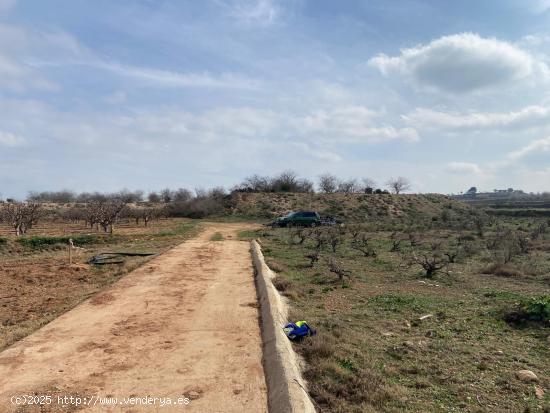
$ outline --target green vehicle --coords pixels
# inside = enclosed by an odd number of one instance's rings
[[[303,226],[314,227],[322,224],[321,217],[317,212],[311,211],[295,211],[297,212],[292,212],[283,217],[279,218],[269,225],[278,227],[299,226]]]

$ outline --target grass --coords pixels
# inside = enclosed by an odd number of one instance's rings
[[[217,232],[211,236],[210,241],[223,241],[224,239],[223,235],[219,232]]]
[[[309,239],[302,244],[294,243],[288,229],[261,230],[257,232],[268,263],[276,263],[278,270],[274,284],[291,302],[290,321],[307,320],[319,334],[294,346],[306,361],[304,374],[309,383],[310,393],[322,412],[471,412],[522,411],[542,412],[549,404],[548,390],[542,401],[535,398],[533,385],[521,382],[514,376],[517,370],[530,369],[540,377],[539,386],[550,389],[550,358],[546,338],[550,333],[550,324],[530,322],[521,326],[507,322],[506,315],[512,310],[529,309],[532,318],[542,319],[546,313],[550,252],[541,250],[514,259],[510,266],[520,268],[527,262],[533,262],[542,268],[539,276],[520,274],[512,276],[480,273],[491,264],[492,256],[483,247],[496,227],[489,227],[483,238],[463,230],[445,229],[421,231],[422,244],[418,251],[430,252],[431,244],[455,245],[459,234],[475,245],[475,255],[461,257],[457,262],[427,281],[418,266],[408,266],[402,256],[412,251],[410,243],[404,240],[401,252],[391,252],[390,232],[372,231],[368,234],[377,253],[377,257],[367,257],[352,248],[349,238],[333,253],[328,246],[321,249],[321,260],[310,268],[306,254],[313,250],[315,244]],[[342,283],[328,269],[328,259],[337,260],[352,275]],[[515,228],[528,223],[509,220],[502,224]]]
[[[237,238],[244,241],[251,240],[257,237],[258,236],[258,232],[253,230],[246,230],[242,231],[239,231],[237,235]]]
[[[70,239],[72,239],[75,246],[80,246],[84,245],[111,242],[116,240],[112,238],[106,238],[101,236],[91,235],[78,235],[74,236],[65,236],[61,237],[55,236],[35,236],[19,238],[15,241],[24,246],[33,249],[39,249],[58,244],[63,244],[68,245]]]

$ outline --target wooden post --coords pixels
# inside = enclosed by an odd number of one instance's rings
[[[69,253],[69,265],[72,266],[72,251],[74,247],[73,241],[71,237],[69,240],[69,247],[68,245]]]

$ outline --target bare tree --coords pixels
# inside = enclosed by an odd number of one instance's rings
[[[193,197],[191,192],[187,189],[182,188],[178,188],[177,190],[173,192],[173,200],[176,202],[184,202],[188,201]]]
[[[392,246],[390,250],[390,252],[396,252],[401,251],[401,243],[404,241],[397,232],[393,232],[390,237],[390,239],[392,242]]]
[[[411,247],[415,247],[420,245],[421,243],[422,242],[419,234],[411,229],[407,233]]]
[[[318,250],[314,250],[314,251],[305,255],[305,257],[309,259],[310,261],[310,267],[313,268],[315,263],[319,261],[320,257],[320,251]]]
[[[370,178],[363,178],[362,180],[363,188],[363,192],[368,194],[372,194],[374,191],[376,187],[376,181]]]
[[[114,224],[122,212],[126,205],[124,201],[120,199],[112,199],[105,201],[97,201],[89,203],[86,208],[89,222],[92,227],[95,224],[101,226],[104,231],[112,234],[114,230]]]
[[[150,192],[148,195],[148,201],[151,203],[158,203],[162,200],[161,199],[160,195],[156,192]]]
[[[433,278],[434,275],[448,265],[448,261],[442,258],[441,255],[436,252],[430,254],[427,253],[419,254],[414,253],[408,262],[411,264],[416,264],[421,266],[424,269],[426,278]]]
[[[297,192],[298,182],[298,177],[295,172],[290,170],[286,170],[272,180],[271,186],[273,192]]]
[[[309,233],[308,229],[304,228],[297,228],[296,230],[291,233],[291,237],[292,241],[300,245],[304,243],[305,239],[308,237]],[[296,240],[297,237],[297,242]]]
[[[126,189],[124,189],[113,195],[114,196],[121,199],[126,203],[137,203],[143,200],[143,191],[139,190],[134,191],[130,191]]]
[[[348,194],[352,193],[356,193],[360,191],[360,187],[357,181],[358,180],[351,178],[353,179],[347,179],[349,180],[339,182],[338,187],[338,192],[346,193]]]
[[[245,178],[241,184],[237,186],[237,190],[245,192],[270,192],[270,178],[265,176],[261,176],[256,174],[249,177]]]
[[[325,193],[331,193],[335,192],[338,188],[339,183],[339,179],[336,176],[329,173],[325,173],[321,175],[320,174],[318,185],[320,190]]]
[[[139,225],[139,220],[143,220],[145,228],[147,227],[150,220],[160,215],[160,209],[155,207],[141,207],[137,208],[130,208],[129,215],[135,219],[136,225]]]
[[[352,248],[356,250],[361,252],[366,257],[376,257],[377,255],[375,250],[369,243],[369,239],[366,233],[361,233],[353,237],[351,245]]]
[[[410,182],[407,178],[399,176],[401,177],[393,178],[393,177],[389,179],[386,183],[386,184],[390,189],[393,193],[398,194],[402,193],[400,192],[406,191],[411,189],[411,184]]]
[[[321,230],[320,228],[317,228],[312,231],[311,231],[310,235],[316,243],[315,247],[317,250],[321,250],[325,244],[327,244],[329,240],[328,239],[326,231]]]
[[[343,238],[342,240],[342,235],[338,230],[338,229],[331,228],[328,232],[327,234],[329,243],[334,254],[336,251],[339,245],[342,244]]]
[[[345,276],[350,277],[351,275],[351,271],[345,269],[342,265],[342,264],[332,259],[328,261],[328,263],[329,271],[337,275],[340,281],[343,283],[344,279]]]
[[[160,191],[160,197],[162,202],[165,203],[170,203],[173,199],[173,192],[168,188],[166,188]]]
[[[26,233],[31,227],[37,223],[42,211],[40,205],[36,203],[28,202],[26,203],[11,203],[3,204],[0,213],[1,220],[7,223],[13,228],[16,236],[19,236]]]

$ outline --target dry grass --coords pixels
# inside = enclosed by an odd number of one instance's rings
[[[267,260],[266,263],[271,270],[276,273],[279,273],[284,271],[287,269],[285,265],[275,260],[271,259],[269,260]]]
[[[482,272],[484,274],[490,274],[505,277],[518,277],[523,275],[522,271],[511,264],[493,263],[485,268]]]

